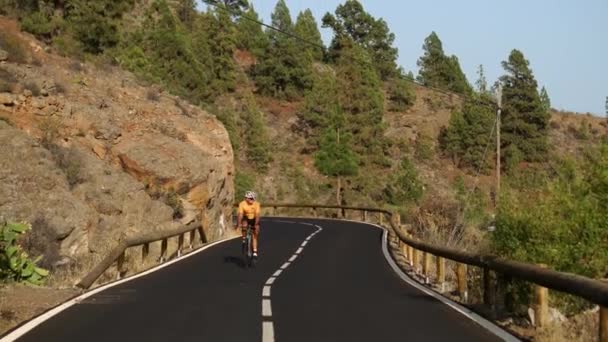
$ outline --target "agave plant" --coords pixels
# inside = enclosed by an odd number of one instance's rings
[[[49,272],[42,268],[36,266],[42,257],[39,257],[33,260],[29,258],[28,254],[17,244],[18,237],[31,229],[31,225],[26,223],[18,223],[4,222],[0,221],[0,279],[5,280],[9,280],[37,285],[43,284],[45,278],[48,276]]]

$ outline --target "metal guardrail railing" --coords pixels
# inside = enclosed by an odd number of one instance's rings
[[[402,228],[399,214],[383,209],[376,208],[306,204],[286,204],[270,203],[263,206],[267,209],[273,208],[272,214],[276,214],[277,208],[298,209],[310,209],[313,217],[322,217],[320,210],[337,210],[334,217],[346,218],[347,211],[359,212],[362,221],[367,223],[370,213],[374,213],[380,225],[388,229],[390,237],[397,245],[416,272],[421,272],[426,282],[430,282],[431,278],[442,287],[445,280],[445,264],[447,259],[455,262],[458,294],[463,302],[467,302],[467,266],[474,266],[483,269],[483,303],[492,306],[495,300],[495,289],[492,280],[492,272],[536,284],[535,293],[536,303],[535,308],[535,321],[538,326],[547,325],[548,315],[548,288],[583,298],[599,306],[599,342],[608,342],[608,283],[575,274],[555,271],[540,265],[536,265],[504,259],[491,255],[471,253],[429,244],[414,238],[411,233]],[[197,222],[171,231],[146,233],[136,237],[122,239],[107,257],[77,284],[81,288],[87,289],[108,269],[116,262],[118,273],[122,274],[126,248],[142,246],[142,263],[148,257],[150,243],[161,241],[160,262],[166,259],[168,239],[178,235],[178,256],[182,250],[185,234],[190,233],[190,244],[195,240],[195,232],[199,230],[200,242],[207,243],[203,227]],[[431,257],[435,257],[436,263],[434,278],[430,270]]]

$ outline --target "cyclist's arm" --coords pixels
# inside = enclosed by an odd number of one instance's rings
[[[260,222],[261,210],[259,203],[256,209],[255,218],[255,225],[258,226],[259,226]]]
[[[237,221],[235,229],[238,229],[243,219],[243,209],[241,204],[239,204],[239,206],[237,210]]]

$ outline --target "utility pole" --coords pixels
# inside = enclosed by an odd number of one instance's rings
[[[496,185],[495,206],[497,206],[498,200],[500,195],[501,181],[501,121],[502,99],[502,84],[499,84],[498,87],[496,97],[497,95],[497,103],[498,105],[496,123],[496,181]]]

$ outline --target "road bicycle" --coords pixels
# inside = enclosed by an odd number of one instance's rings
[[[247,226],[245,238],[244,243],[242,243],[242,253],[244,261],[245,267],[250,268],[255,267],[255,259],[253,256],[253,225],[248,222]]]

